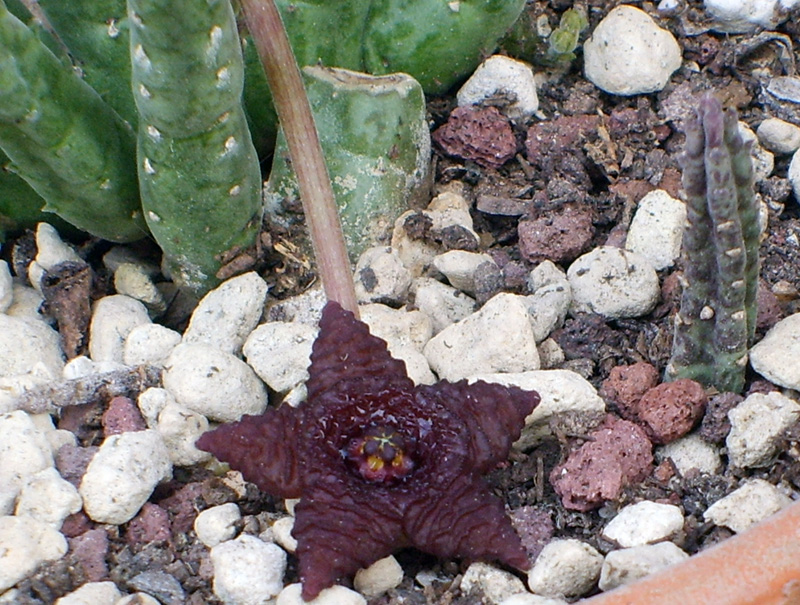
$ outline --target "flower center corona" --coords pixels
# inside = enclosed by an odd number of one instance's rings
[[[392,427],[373,425],[365,430],[360,436],[351,440],[345,452],[345,456],[349,464],[367,481],[379,483],[393,483],[407,476],[414,469],[414,462],[410,456],[406,442]]]

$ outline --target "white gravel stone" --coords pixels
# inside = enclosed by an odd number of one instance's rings
[[[462,578],[460,586],[462,592],[482,597],[482,603],[487,603],[491,605],[497,605],[508,597],[525,591],[525,587],[522,581],[514,575],[486,563],[475,562],[468,567]]]
[[[0,377],[0,413],[5,413],[17,410],[20,398],[24,395],[26,391],[51,382],[56,378],[51,372],[43,363],[39,362],[32,367],[29,373],[19,375]]]
[[[157,387],[151,387],[142,392],[137,399],[137,404],[149,428],[157,428],[159,413],[169,404],[175,404],[176,402],[173,396],[165,389]]]
[[[227,605],[261,605],[276,596],[283,588],[283,577],[286,567],[287,554],[280,547],[273,543],[267,543],[251,535],[243,534],[236,539],[224,542],[212,548],[210,554],[214,569],[213,590],[215,595]]]
[[[43,301],[42,295],[34,289],[19,283],[14,282],[12,286],[12,300],[10,305],[5,311],[7,316],[22,319],[50,323],[51,320],[43,315],[39,311]]]
[[[459,90],[457,96],[458,106],[479,105],[487,99],[499,95],[515,100],[501,109],[508,118],[515,120],[530,118],[537,112],[539,105],[533,71],[528,64],[502,55],[495,55],[486,59]]]
[[[489,254],[472,252],[461,250],[452,250],[436,256],[433,260],[433,266],[444,275],[452,286],[470,295],[475,295],[475,273],[479,267],[485,263],[491,263],[496,266],[495,262]]]
[[[718,448],[704,440],[699,434],[692,433],[684,437],[656,449],[656,458],[660,461],[667,459],[672,460],[678,472],[683,476],[692,471],[715,475],[721,469],[722,464]]]
[[[618,550],[608,553],[603,563],[599,584],[600,590],[607,591],[622,585],[630,583],[686,559],[690,556],[672,542],[662,542],[657,544],[651,544]]]
[[[756,131],[757,136],[759,141],[763,147],[777,154],[786,155],[791,154],[800,149],[800,126],[785,121],[777,118],[767,118],[760,123]]]
[[[753,393],[727,413],[732,427],[726,439],[730,463],[735,467],[744,468],[768,466],[778,451],[786,430],[797,422],[800,417],[800,404],[778,392],[774,391],[766,394]]]
[[[556,539],[548,543],[542,550],[528,574],[528,585],[532,592],[540,595],[554,597],[571,597],[580,596],[589,591],[598,579],[603,561],[602,555],[590,545],[575,539]]]
[[[461,321],[443,330],[428,342],[424,349],[424,353],[431,367],[440,378],[453,381],[468,377],[479,372],[522,372],[539,369],[539,358],[526,307],[520,296],[507,293],[499,293],[489,300],[480,310]]]
[[[89,464],[79,487],[79,492],[83,500],[85,513],[94,521],[100,523],[122,524],[133,518],[150,496],[158,483],[172,477],[172,467],[168,451],[160,435],[154,429],[117,434],[107,438]]]
[[[800,313],[796,313],[781,320],[770,329],[762,340],[752,347],[749,354],[750,363],[754,370],[771,382],[789,389],[800,390],[800,364],[792,363],[786,363],[786,360],[800,358]]]
[[[274,522],[271,528],[274,541],[281,546],[285,550],[290,553],[295,553],[297,546],[297,541],[292,534],[294,523],[294,517],[290,515],[279,519]]]
[[[46,271],[51,270],[58,265],[64,262],[83,262],[73,248],[61,239],[56,229],[47,223],[38,223],[36,233],[37,255],[35,259],[28,267],[28,274],[30,283],[37,291],[41,291],[41,279]]]
[[[52,377],[59,377],[65,364],[61,348],[59,334],[43,322],[33,322],[6,315],[0,313],[0,377],[23,375],[31,373],[38,364],[43,364]]]
[[[354,577],[354,588],[366,597],[375,597],[395,588],[402,582],[404,575],[402,568],[394,556],[390,555],[375,562],[367,568],[359,570]]]
[[[771,175],[774,169],[774,155],[765,149],[760,145],[756,135],[750,127],[744,121],[738,121],[738,127],[739,133],[745,143],[752,140],[751,156],[754,174],[754,182],[758,183]]]
[[[313,343],[319,331],[316,327],[298,322],[269,322],[260,325],[248,336],[243,348],[243,353],[247,362],[264,382],[277,392],[286,392],[308,379],[308,370]]]
[[[433,334],[437,334],[445,328],[463,319],[475,311],[475,300],[459,290],[432,278],[420,277],[413,281],[410,290],[416,307],[430,317]]]
[[[66,363],[63,369],[62,377],[67,380],[71,380],[88,376],[100,374],[125,368],[125,364],[114,362],[95,362],[85,356],[78,356]]]
[[[59,449],[65,445],[77,446],[77,438],[75,434],[68,430],[63,430],[62,429],[45,432],[45,436],[51,448],[52,453],[55,456]]]
[[[230,279],[205,295],[193,313],[189,324],[183,336],[183,344],[203,344],[212,346],[224,352],[238,355],[247,337],[257,325],[261,317],[268,287],[265,281],[256,272],[249,272]]]
[[[28,517],[0,516],[0,576],[0,594],[36,570],[44,562],[60,559],[67,551],[67,542],[64,536],[51,525]]]
[[[128,296],[141,302],[149,309],[156,313],[162,313],[167,308],[167,303],[163,294],[156,286],[151,276],[146,268],[134,263],[122,263],[114,273],[114,286],[117,293]]]
[[[786,6],[794,0],[704,0],[705,7],[709,14],[714,20],[712,30],[728,33],[741,33],[752,32],[759,28],[771,29],[780,23],[778,10],[781,5]]]
[[[104,581],[102,582],[92,582],[85,584],[76,590],[56,600],[54,605],[116,605],[123,595],[112,581]]]
[[[511,596],[501,601],[499,605],[569,605],[568,601],[558,598],[546,597],[525,592]]]
[[[241,513],[239,507],[234,503],[227,503],[206,509],[198,514],[194,522],[194,529],[199,540],[205,545],[210,548],[233,538],[236,533],[236,525],[241,519]]]
[[[620,95],[633,95],[659,91],[663,89],[674,71],[680,67],[682,60],[680,47],[671,33],[659,27],[643,10],[623,4],[610,11],[597,26],[591,36],[583,45],[585,75],[594,84],[608,93]]]
[[[649,261],[653,269],[660,270],[672,267],[680,254],[682,236],[687,216],[686,205],[681,201],[670,196],[665,190],[654,190],[643,197],[639,203],[629,229],[626,242],[626,249],[640,255]]]
[[[552,331],[562,325],[568,312],[572,298],[571,287],[564,272],[550,261],[544,261],[531,271],[528,281],[528,287],[532,293],[524,298],[530,316],[530,320],[536,342],[538,343],[546,339]]]
[[[13,297],[13,279],[10,272],[8,264],[6,261],[0,261],[0,313],[5,313],[12,303]]]
[[[377,246],[366,249],[361,255],[355,267],[354,278],[356,296],[358,303],[367,303],[378,302],[392,304],[401,304],[405,302],[412,279],[411,273],[404,265],[399,255],[390,246]]]
[[[532,447],[545,437],[552,435],[553,425],[564,427],[570,434],[586,434],[603,419],[606,413],[605,402],[598,394],[594,386],[578,374],[570,370],[554,369],[511,374],[478,374],[471,377],[474,381],[478,379],[510,386],[516,386],[525,390],[537,390],[542,400],[527,418],[521,436],[517,443],[518,447],[525,449]]]
[[[796,201],[800,202],[800,149],[793,154],[788,170],[787,177],[791,184]]]
[[[431,229],[434,233],[443,231],[449,227],[459,227],[466,231],[474,240],[475,244],[479,244],[480,238],[475,231],[472,217],[470,213],[471,205],[460,192],[452,190],[446,190],[435,196],[423,213],[431,219]]]
[[[146,593],[138,592],[131,595],[126,596],[117,601],[115,605],[160,605],[159,601]]]
[[[657,304],[660,294],[659,281],[655,270],[645,258],[630,251],[608,246],[601,246],[578,258],[570,265],[567,274],[572,290],[573,302],[571,311],[575,313],[595,313],[611,319],[639,317],[649,313]]]
[[[123,362],[127,365],[136,365],[145,364],[162,366],[173,350],[181,341],[181,334],[160,324],[146,323],[133,328],[126,337],[123,348]]]
[[[42,432],[38,430],[29,415],[22,411],[15,411],[0,415],[0,490],[12,494],[12,501],[29,478],[42,470],[53,467],[53,456],[48,441]]]
[[[132,248],[124,245],[116,245],[103,255],[102,260],[103,264],[110,273],[115,273],[122,264],[135,264],[139,266],[151,277],[157,277],[160,273],[160,269],[157,264],[147,261]]]
[[[704,513],[704,519],[719,526],[725,526],[737,533],[741,533],[757,523],[788,506],[792,503],[791,498],[779,491],[777,487],[762,479],[753,479],[743,483],[738,489],[711,505]]]
[[[48,467],[29,477],[21,489],[17,501],[15,512],[18,517],[27,516],[51,525],[56,529],[60,529],[63,522],[67,516],[78,512],[82,506],[82,500],[76,488],[70,483],[63,479],[55,468]]]
[[[393,347],[411,347],[421,352],[432,336],[432,324],[430,318],[423,312],[418,310],[394,309],[382,304],[362,305],[359,309],[361,320],[369,326],[371,334],[386,341],[391,351]]]
[[[166,362],[163,377],[163,385],[174,397],[178,403],[213,420],[220,422],[229,422],[238,420],[244,414],[258,415],[265,411],[267,403],[267,392],[262,382],[251,368],[243,361],[210,345],[182,343],[176,347]]]
[[[420,277],[431,265],[435,256],[440,252],[440,247],[426,240],[410,237],[405,228],[405,221],[411,216],[415,215],[418,211],[410,210],[400,215],[395,221],[391,239],[391,248],[396,251],[404,266],[411,272],[413,277]]]
[[[276,605],[367,605],[366,599],[358,593],[343,586],[336,585],[321,591],[319,595],[311,601],[304,601],[301,596],[302,586],[299,584],[291,584],[285,587],[278,596]]]
[[[167,403],[158,415],[157,429],[167,448],[172,465],[187,466],[201,462],[211,457],[210,453],[197,449],[194,442],[209,429],[209,423],[206,417],[202,415],[176,403]]]
[[[628,548],[653,543],[670,538],[683,528],[684,518],[679,507],[645,500],[625,507],[605,526],[602,533],[603,537],[614,542],[623,548]]]
[[[133,328],[145,324],[151,323],[147,308],[139,301],[124,295],[111,295],[100,299],[93,306],[88,349],[90,358],[96,362],[109,361],[123,364],[123,353],[125,340]]]
[[[300,294],[281,301],[272,301],[268,307],[265,319],[267,321],[298,322],[316,326],[319,322],[323,308],[328,301],[320,283]]]

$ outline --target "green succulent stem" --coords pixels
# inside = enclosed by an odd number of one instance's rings
[[[697,116],[687,124],[685,153],[683,160],[683,182],[687,197],[687,226],[684,232],[682,254],[684,283],[680,310],[676,317],[672,355],[666,373],[666,379],[691,378],[720,391],[741,392],[744,386],[748,347],[755,333],[759,232],[757,203],[753,190],[753,171],[749,145],[744,144],[738,132],[738,123],[735,110],[723,111],[721,104],[710,94],[700,100]]]
[[[306,93],[280,14],[272,0],[242,0],[245,18],[265,70],[281,125],[285,135],[292,163],[297,176],[303,208],[311,237],[318,269],[327,297],[358,316],[358,311],[351,268],[332,187]]]

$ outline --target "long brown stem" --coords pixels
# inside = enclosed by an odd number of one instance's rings
[[[255,43],[270,86],[278,116],[285,135],[293,167],[297,176],[302,203],[311,237],[319,273],[327,298],[336,301],[344,308],[358,314],[351,269],[331,184],[303,83],[280,14],[272,0],[241,0],[246,22]]]

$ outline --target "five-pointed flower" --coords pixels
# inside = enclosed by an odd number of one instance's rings
[[[391,357],[384,341],[370,334],[367,326],[332,301],[324,308],[318,337],[314,344],[307,383],[308,399],[295,409],[287,405],[219,427],[199,438],[197,445],[238,470],[261,489],[282,498],[303,498],[297,505],[293,534],[298,543],[296,551],[305,600],[313,599],[323,589],[403,547],[413,547],[436,556],[496,560],[522,570],[529,568],[527,554],[504,511],[503,501],[492,495],[482,476],[507,457],[512,443],[519,437],[525,418],[540,401],[536,392],[477,381],[415,386],[407,375],[404,363]]]

